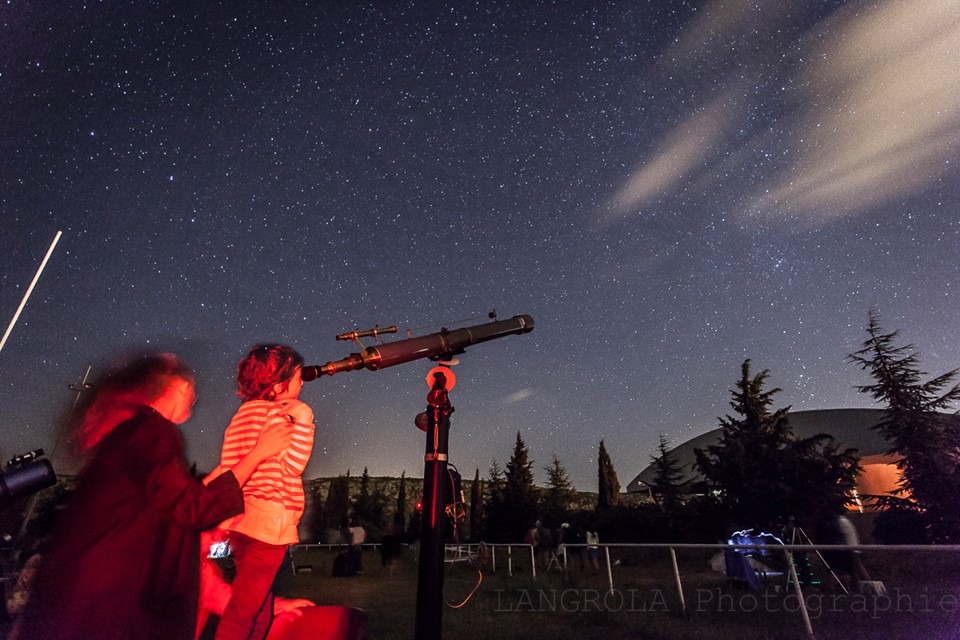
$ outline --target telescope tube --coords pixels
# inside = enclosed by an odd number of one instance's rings
[[[340,372],[357,370],[363,368],[374,371],[423,358],[439,359],[444,356],[452,356],[463,352],[466,347],[510,335],[528,333],[534,329],[534,319],[528,315],[518,315],[509,319],[476,325],[449,331],[445,330],[425,336],[412,338],[367,348],[363,352],[352,354],[346,358],[321,365],[310,365],[302,367],[302,380],[309,381],[316,379],[323,375],[333,375]]]

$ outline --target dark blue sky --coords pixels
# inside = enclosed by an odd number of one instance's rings
[[[395,324],[414,335],[486,321],[486,313],[533,315],[536,331],[472,347],[457,368],[450,457],[466,476],[509,457],[518,430],[529,445],[539,481],[554,451],[581,490],[596,489],[596,445],[604,437],[623,485],[648,463],[661,432],[675,445],[716,426],[745,357],[782,389],[776,404],[802,409],[873,406],[852,388],[866,379],[844,357],[860,346],[870,307],[918,348],[924,369],[937,374],[960,365],[957,313],[960,308],[960,15],[936,2],[479,2],[475,3],[31,2],[8,1],[0,6],[0,301],[6,329],[57,230],[64,234],[0,355],[0,453],[4,459],[37,447],[54,450],[56,420],[75,399],[68,387],[129,348],[158,347],[180,352],[198,369],[201,398],[194,419],[184,427],[191,459],[212,467],[223,429],[237,405],[232,382],[235,364],[253,342],[288,341],[316,364],[359,350],[333,338],[344,331]],[[346,373],[309,384],[302,395],[318,414],[318,439],[308,476],[356,473],[421,475],[423,440],[412,419],[425,405],[427,360],[380,371]]]

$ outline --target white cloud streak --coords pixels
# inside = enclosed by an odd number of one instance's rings
[[[758,149],[776,147],[778,156],[790,160],[752,170],[749,184],[739,186],[735,213],[753,222],[788,222],[799,228],[819,227],[839,218],[859,214],[885,202],[904,199],[951,173],[956,174],[960,148],[960,11],[956,3],[921,0],[892,0],[867,6],[852,4],[836,12],[793,46],[799,46],[799,62],[779,71],[783,85],[791,87],[792,107],[781,108],[773,130],[733,144],[744,117],[743,83],[752,63],[742,45],[730,55],[721,43],[772,37],[777,23],[787,19],[788,10],[764,15],[763,27],[746,35],[749,22],[744,3],[715,3],[666,54],[672,73],[692,74],[698,66],[715,65],[719,56],[727,55],[725,91],[714,91],[705,105],[696,107],[667,132],[610,197],[596,219],[605,224],[662,203],[694,185],[699,193],[716,193],[725,188],[736,162],[754,164]],[[752,55],[775,61],[786,43],[772,39],[765,48],[758,43]]]
[[[504,399],[504,404],[511,404],[519,402],[533,395],[535,391],[531,388],[525,388],[510,394]]]
[[[802,139],[797,158],[785,174],[770,182],[747,208],[768,217],[784,213],[799,219],[804,226],[817,226],[838,217],[855,214],[877,204],[906,197],[957,168],[956,160],[960,154],[960,9],[951,3],[914,1],[892,2],[861,15],[840,16],[828,26],[826,45],[809,53],[815,61],[800,82],[809,81],[812,108],[791,123],[795,136]]]

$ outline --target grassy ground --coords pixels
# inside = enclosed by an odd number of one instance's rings
[[[575,564],[566,579],[557,571],[531,580],[528,567],[514,565],[514,577],[508,576],[504,562],[495,574],[487,570],[476,593],[461,608],[445,608],[443,622],[444,637],[468,640],[495,637],[506,640],[535,638],[712,640],[716,639],[799,640],[807,637],[798,599],[783,577],[769,578],[764,591],[757,594],[730,582],[721,574],[709,569],[709,552],[678,552],[687,612],[682,607],[667,553],[654,550],[612,554],[622,562],[613,568],[614,590],[610,592],[606,574],[583,573]],[[888,597],[847,596],[828,580],[805,591],[813,631],[818,639],[957,640],[960,636],[960,556],[929,553],[887,554],[867,558],[872,577],[883,580],[889,591]],[[393,568],[382,568],[375,552],[365,552],[365,575],[348,578],[331,578],[334,553],[310,550],[297,552],[298,573],[286,569],[280,576],[279,592],[285,596],[309,598],[320,604],[359,607],[368,613],[372,640],[412,638],[416,608],[416,562],[411,553]],[[468,596],[478,580],[478,573],[464,562],[450,565],[444,579],[444,600],[456,605]]]

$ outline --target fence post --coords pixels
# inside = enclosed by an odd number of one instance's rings
[[[811,640],[815,640],[815,637],[808,611],[806,605],[802,590],[793,559],[791,551],[787,550],[784,551],[788,563],[790,576],[794,583],[797,595],[800,601],[800,608],[807,636]]]
[[[669,551],[671,556],[674,574],[682,609],[684,616],[688,614],[685,601],[676,555],[674,547],[670,547]]]
[[[513,576],[512,557],[512,545],[507,545],[508,557],[508,574],[511,578]]]
[[[295,551],[294,544],[288,547],[290,565],[293,575],[296,576],[297,574],[296,562],[294,557]]]
[[[609,552],[609,546],[604,545],[607,573],[608,576],[609,592],[613,593],[614,589],[612,574],[612,571]]]
[[[533,580],[536,580],[537,574],[536,567],[536,563],[535,550],[533,545],[529,545],[531,564],[532,576]]]

